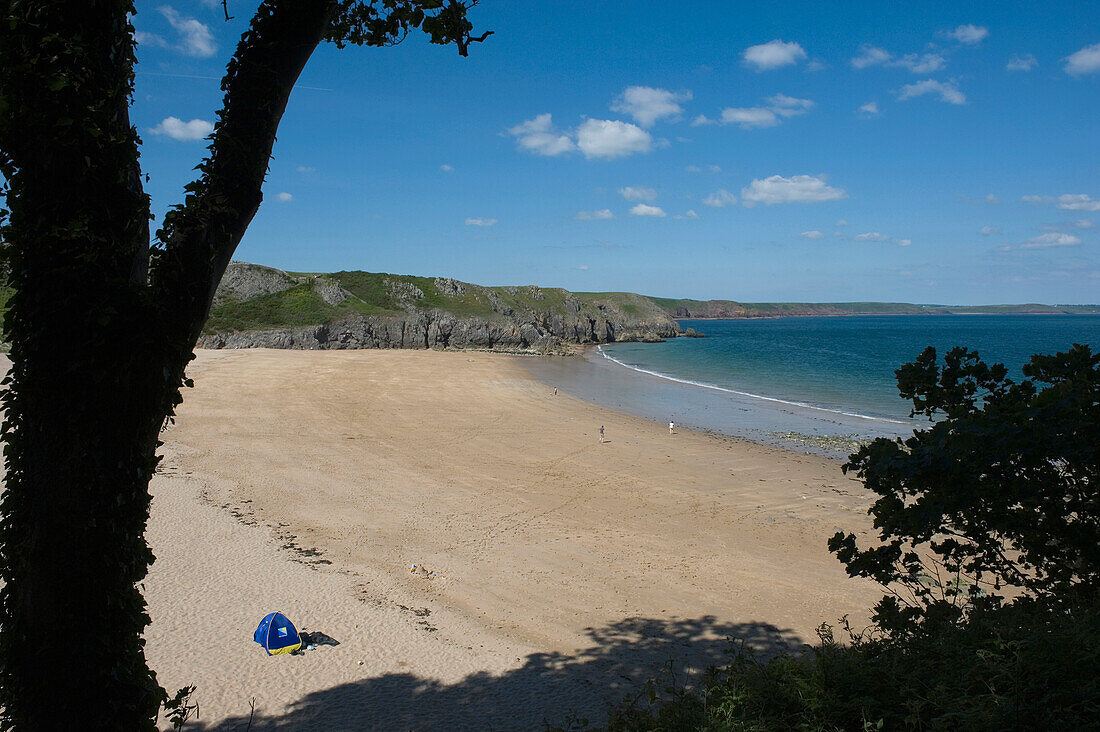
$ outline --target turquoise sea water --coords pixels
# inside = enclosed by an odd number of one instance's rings
[[[910,404],[898,397],[894,370],[915,358],[927,345],[935,346],[941,355],[955,344],[978,350],[984,361],[1005,363],[1014,378],[1023,378],[1019,368],[1035,353],[1056,353],[1081,342],[1100,350],[1100,316],[931,315],[786,318],[760,320],[685,320],[680,323],[707,336],[700,339],[679,338],[658,344],[627,343],[607,345],[570,364],[541,361],[530,366],[537,377],[589,401],[664,423],[671,419],[683,425],[766,442],[785,442],[776,436],[789,432],[825,436],[905,435],[923,422],[908,419]]]

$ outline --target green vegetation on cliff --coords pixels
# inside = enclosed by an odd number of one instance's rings
[[[666,328],[677,329],[670,319],[709,318],[764,318],[790,316],[833,316],[867,314],[901,314],[1026,313],[1043,314],[1100,313],[1100,306],[1027,304],[1023,305],[955,306],[870,302],[826,303],[752,303],[723,300],[697,300],[649,297],[627,292],[578,292],[534,286],[482,286],[446,278],[349,271],[327,274],[286,272],[251,264],[233,263],[217,295],[204,334],[271,330],[327,324],[359,315],[405,317],[412,313],[432,311],[494,323],[521,321],[543,323],[550,319],[609,319],[632,330],[638,326],[664,323]]]

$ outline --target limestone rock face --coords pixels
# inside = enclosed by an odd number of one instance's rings
[[[431,300],[414,282],[389,275],[380,281],[388,303],[366,302],[342,287],[333,275],[290,275],[269,268],[233,262],[219,290],[220,302],[251,299],[307,283],[332,310],[328,322],[296,327],[264,328],[204,334],[197,345],[206,348],[246,348],[323,349],[394,348],[487,349],[512,352],[565,353],[575,344],[595,344],[627,340],[651,342],[681,335],[679,324],[645,298],[620,292],[615,298],[591,295],[581,296],[562,290],[545,290],[535,286],[488,288],[441,277],[428,282],[445,298],[462,298],[457,306],[460,313],[470,313],[471,300],[482,307],[479,315],[457,314],[448,310],[446,305],[427,306]]]

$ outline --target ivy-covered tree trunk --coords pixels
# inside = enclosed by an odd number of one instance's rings
[[[222,82],[227,96],[200,179],[189,187],[186,203],[168,217],[160,248],[149,246],[149,202],[141,186],[137,135],[127,116],[134,66],[130,1],[2,3],[3,43],[0,52],[0,170],[7,180],[10,217],[3,230],[14,292],[6,322],[12,366],[4,396],[7,482],[0,507],[0,699],[5,729],[151,729],[163,694],[145,661],[142,634],[148,620],[139,586],[153,558],[144,538],[159,429],[180,400],[179,387],[219,279],[260,203],[261,187],[279,121],[297,76],[323,36],[337,3],[325,0],[262,3]]]

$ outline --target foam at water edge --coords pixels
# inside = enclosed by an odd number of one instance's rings
[[[909,424],[902,421],[825,408],[804,403],[760,395],[728,388],[706,383],[683,379],[658,372],[645,369],[623,362],[609,355],[598,345],[597,350],[604,358],[626,368],[662,379],[678,383],[729,393],[760,400],[851,417],[870,421],[904,425]]]

